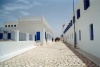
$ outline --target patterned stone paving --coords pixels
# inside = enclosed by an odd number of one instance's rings
[[[75,52],[72,48],[71,50],[67,47],[66,46],[66,45],[61,42],[57,42],[55,43],[55,42],[49,45],[43,46],[39,46],[33,49],[21,54],[10,59],[0,63],[0,67],[98,67],[98,66],[83,56],[77,52]]]
[[[66,44],[67,47],[79,58],[85,63],[86,67],[100,67],[100,66],[97,65],[84,56],[77,51],[73,48],[72,47],[71,45]]]

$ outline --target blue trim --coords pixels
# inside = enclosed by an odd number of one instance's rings
[[[35,42],[36,40],[36,34],[35,36]]]
[[[46,31],[45,33],[45,40],[46,38]]]
[[[84,10],[88,10],[87,9],[90,5],[90,0],[84,0]]]
[[[93,24],[90,24],[90,40],[94,40],[94,35],[93,28]]]
[[[11,33],[8,33],[8,39],[11,39]]]
[[[37,40],[40,40],[40,32],[37,32]]]
[[[70,22],[70,23],[72,27],[72,19]]]
[[[77,19],[81,18],[80,17],[80,9],[78,9],[77,12]]]
[[[63,32],[65,34],[71,27],[75,21],[75,16],[73,16],[73,21],[72,23],[72,19],[69,24],[65,29]]]
[[[0,33],[0,39],[4,38],[3,37],[3,33]]]
[[[75,16],[73,16],[73,23],[75,23]]]
[[[66,33],[68,30],[72,25],[72,19],[69,24],[66,28],[63,33]]]

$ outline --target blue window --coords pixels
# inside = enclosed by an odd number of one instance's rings
[[[10,25],[7,26],[10,27]]]
[[[72,19],[70,22],[70,23],[72,27]]]
[[[0,33],[0,39],[4,38],[3,37],[3,33]]]
[[[7,25],[4,26],[7,27]]]
[[[80,17],[80,9],[78,9],[77,12],[77,19],[81,18]]]
[[[93,24],[90,24],[90,40],[94,40],[94,35],[93,28]]]
[[[73,23],[75,23],[75,16],[73,16]]]
[[[46,38],[46,31],[45,33],[45,40]]]
[[[35,36],[35,42],[36,40],[36,34]]]
[[[69,22],[69,27],[70,29],[71,25]]]
[[[13,26],[16,27],[16,25]]]
[[[13,27],[13,25],[10,26]]]
[[[90,0],[84,0],[84,10],[88,10],[87,9],[90,5]]]
[[[67,30],[67,26],[64,31],[65,34]]]
[[[11,33],[8,33],[8,39],[11,39]]]
[[[81,40],[81,30],[79,30],[79,40]]]
[[[40,40],[40,32],[37,32],[37,40]]]

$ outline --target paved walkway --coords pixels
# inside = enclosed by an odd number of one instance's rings
[[[94,64],[95,63],[90,64],[87,63],[87,64],[83,61],[75,54],[74,55],[73,51],[70,50],[66,45],[61,42],[57,42],[55,43],[56,42],[52,43],[49,45],[44,46],[40,46],[26,52],[12,58],[8,60],[1,63],[0,62],[0,67],[99,67]],[[88,60],[84,57],[81,57],[84,59],[85,58],[86,62],[91,62],[90,63],[92,62]],[[77,55],[81,56],[80,54]],[[77,51],[76,53],[78,53]]]

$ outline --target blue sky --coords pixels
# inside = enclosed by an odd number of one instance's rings
[[[37,16],[44,16],[48,23],[50,25],[54,32],[55,36],[56,38],[56,36],[60,36],[62,33],[62,25],[67,22],[70,18],[72,14],[72,6],[73,2],[72,2],[73,0],[0,0],[0,22],[1,26],[4,22],[12,21],[16,21],[20,16],[24,17]],[[77,4],[78,0],[74,0],[75,1],[75,5]]]

